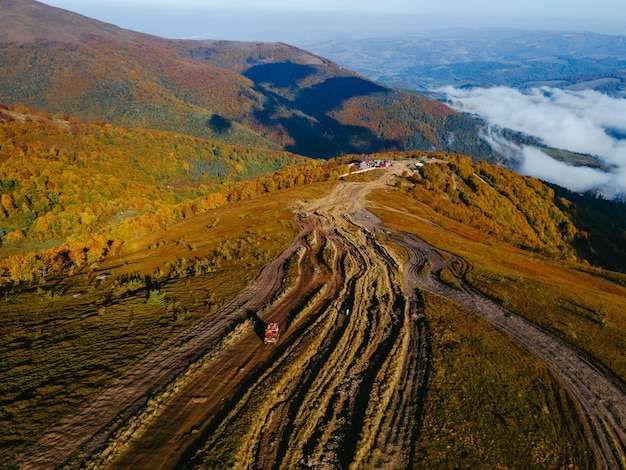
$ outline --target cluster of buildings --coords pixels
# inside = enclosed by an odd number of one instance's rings
[[[371,158],[366,156],[361,158],[353,163],[359,167],[359,170],[363,170],[375,168],[385,168],[393,165],[392,161],[388,159],[380,160],[375,160]]]

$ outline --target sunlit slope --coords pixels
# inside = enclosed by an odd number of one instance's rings
[[[76,260],[53,276],[39,276],[5,285],[0,310],[3,355],[1,419],[12,425],[3,427],[1,462],[8,462],[51,425],[102,391],[156,349],[201,320],[208,321],[299,235],[298,223],[328,193],[377,184],[376,177],[386,170],[376,170],[336,183],[347,159],[316,166],[305,163],[260,180],[236,184],[223,193],[219,208],[206,209],[165,228],[155,224],[150,235],[137,232],[90,264]],[[577,347],[620,384],[626,376],[623,335],[626,326],[622,306],[626,295],[625,276],[580,262],[569,241],[577,237],[576,223],[565,209],[555,213],[548,186],[501,171],[510,189],[525,183],[538,202],[544,193],[543,209],[535,209],[539,230],[512,223],[525,213],[512,195],[506,207],[511,221],[496,234],[480,228],[483,219],[444,212],[454,205],[449,191],[463,189],[476,205],[485,204],[486,219],[491,218],[486,203],[494,199],[496,185],[482,195],[464,187],[463,180],[501,170],[468,163],[468,158],[434,153],[435,161],[426,162],[420,176],[409,171],[370,195],[368,208],[383,219],[387,228],[368,237],[341,218],[350,206],[338,206],[336,216],[349,247],[329,225],[325,232],[332,243],[310,236],[305,243],[319,248],[317,273],[356,274],[352,285],[361,286],[352,300],[372,315],[386,304],[385,316],[355,318],[350,328],[339,328],[336,317],[343,298],[334,296],[325,310],[302,323],[331,333],[318,335],[315,328],[284,332],[293,353],[282,357],[294,375],[281,376],[299,396],[317,396],[328,405],[329,414],[309,415],[339,432],[349,426],[355,436],[313,433],[315,458],[322,458],[327,444],[346,462],[354,457],[331,445],[340,437],[350,450],[358,442],[368,443],[368,450],[359,451],[359,459],[376,458],[376,435],[371,432],[385,421],[385,414],[362,393],[356,406],[344,392],[358,382],[384,400],[391,399],[398,362],[395,355],[379,355],[400,348],[403,336],[394,336],[398,326],[392,322],[398,308],[391,300],[402,293],[401,271],[391,268],[392,278],[377,268],[407,255],[385,232],[415,232],[445,253],[453,253],[469,262],[463,279],[512,312],[520,314]],[[434,466],[446,461],[499,463],[586,467],[593,458],[579,437],[583,431],[575,413],[559,413],[571,406],[568,398],[547,368],[507,336],[450,301],[417,293],[423,304],[417,316],[433,323],[429,335],[432,351],[430,380],[422,391],[423,405],[408,408],[415,413],[407,447],[414,450],[410,461]],[[233,435],[227,426],[210,441],[221,443],[217,454],[210,445],[197,456],[199,466],[245,458],[271,458],[271,448],[251,447],[241,454],[242,436],[254,436],[250,423],[269,419],[268,410],[287,388],[277,389],[272,373],[257,382],[252,380],[275,363],[270,361],[255,372],[243,368],[238,374],[247,377],[255,407],[239,401],[229,419],[242,433]],[[351,370],[332,349],[316,348],[320,344],[326,347],[340,344],[363,369],[352,381],[335,381],[320,361],[311,369],[297,365],[331,356],[337,369]],[[213,345],[210,354],[215,354],[255,328],[254,312],[241,311],[224,322],[223,343]],[[286,261],[277,299],[299,282],[301,263],[296,256]],[[363,257],[343,265],[343,250],[348,248]],[[292,322],[314,296],[300,299],[299,308],[288,314]],[[149,406],[166,406],[168,400],[155,392]],[[303,456],[306,447],[291,449],[288,458],[295,462]],[[377,368],[369,370],[358,351],[367,351]],[[324,386],[327,379],[339,386],[336,396]],[[519,441],[531,432],[538,447]],[[483,454],[471,442],[491,443]],[[441,185],[415,189],[432,179]],[[135,416],[131,429],[151,412]],[[300,399],[283,402],[299,406],[309,403]],[[381,386],[374,387],[367,378],[379,377]],[[449,272],[437,274],[454,285]],[[342,421],[345,411],[357,419]],[[127,424],[123,419],[114,424],[124,430]],[[271,435],[260,433],[263,442],[270,442]],[[298,408],[301,419],[310,412]],[[142,216],[147,223],[156,213]],[[474,394],[472,387],[481,387],[481,394]],[[306,442],[305,426],[299,438]],[[355,336],[342,337],[339,330]]]
[[[481,163],[471,165],[467,157],[439,155],[436,159],[426,162],[418,173],[407,172],[396,181],[396,188],[376,194],[372,199],[377,204],[372,210],[384,219],[389,227],[417,234],[437,247],[464,257],[471,265],[465,280],[504,307],[525,317],[587,353],[623,382],[626,377],[626,363],[624,359],[626,319],[623,308],[626,291],[626,275],[597,267],[591,267],[584,257],[589,246],[605,244],[607,251],[604,258],[608,264],[613,265],[610,255],[624,256],[624,251],[606,245],[605,226],[590,232],[578,228],[588,213],[576,198],[566,199],[566,195],[556,196],[552,188],[534,179],[520,176],[507,170]],[[624,210],[623,205],[612,204],[616,214]],[[618,239],[624,234],[617,229],[612,235]],[[580,251],[581,239],[588,242]]]
[[[505,168],[483,162],[472,163],[468,157],[438,154],[433,154],[427,159],[420,159],[418,171],[407,172],[406,178],[396,183],[410,199],[422,202],[438,213],[494,238],[530,252],[535,252],[562,259],[573,259],[623,272],[626,268],[626,253],[623,248],[626,242],[626,204],[611,202],[588,195],[582,196],[553,185],[549,185],[531,177],[522,176]],[[417,158],[422,154],[413,153]]]
[[[87,124],[66,116],[51,116],[21,108],[4,108],[0,114],[0,173],[2,177],[1,237],[6,248],[15,242],[38,241],[96,233],[127,218],[144,214],[209,195],[236,182],[271,173],[307,160],[303,157],[283,152],[232,146],[213,141],[160,131],[114,127],[107,124]],[[157,222],[163,228],[185,217],[180,211],[194,212],[193,208],[178,208]]]
[[[296,175],[288,170],[258,182],[259,186],[242,183],[217,194],[218,209],[204,209],[202,214],[188,217],[181,223],[161,226],[150,219],[160,214],[160,210],[143,216],[143,222],[153,229],[146,233],[133,231],[129,239],[97,249],[77,243],[64,244],[57,248],[14,255],[2,259],[3,299],[0,305],[3,369],[0,416],[3,430],[0,461],[4,465],[11,456],[46,428],[121,376],[147,355],[203,318],[209,316],[246,286],[262,268],[287,246],[298,230],[293,218],[294,203],[300,198],[316,198],[324,187],[309,187],[293,192],[278,189],[293,186],[299,175],[317,179],[305,165]],[[319,164],[322,180],[337,169]],[[266,187],[275,188],[267,194]],[[42,276],[42,267],[48,275]]]

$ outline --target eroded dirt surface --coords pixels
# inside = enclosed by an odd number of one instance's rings
[[[366,465],[379,468],[401,468],[407,466],[419,396],[425,385],[425,352],[427,337],[415,289],[419,287],[447,297],[508,332],[542,360],[555,372],[580,406],[590,427],[590,442],[597,450],[599,467],[619,468],[625,447],[626,401],[623,393],[568,346],[520,318],[510,314],[466,286],[456,290],[440,282],[435,273],[445,266],[461,280],[468,263],[452,255],[443,258],[441,252],[414,236],[389,233],[379,227],[380,221],[360,204],[366,193],[386,183],[386,178],[370,183],[340,183],[333,193],[304,209],[297,217],[303,230],[288,249],[264,270],[254,284],[179,339],[170,342],[91,403],[54,426],[20,458],[20,468],[78,467],[86,462],[94,468],[178,468],[201,463],[212,468],[343,468]],[[292,288],[280,294],[285,261],[293,257],[299,258],[299,276]],[[277,345],[263,345],[262,326],[271,321],[281,324],[281,338]],[[406,263],[380,241],[391,236],[411,254]],[[432,265],[429,276],[418,272],[427,259]],[[235,449],[232,436],[238,436]]]
[[[553,371],[581,408],[591,432],[592,446],[596,450],[599,468],[613,469],[622,468],[626,449],[626,398],[623,391],[606,377],[581,354],[562,341],[522,318],[508,312],[492,301],[482,296],[462,281],[464,272],[468,267],[465,261],[451,253],[446,253],[445,260],[440,250],[436,250],[424,241],[414,236],[404,235],[402,241],[412,255],[409,270],[414,273],[412,277],[419,287],[441,295],[461,305],[492,323],[508,333],[521,343]],[[455,289],[439,281],[434,274],[444,267],[454,273],[463,289]],[[427,258],[433,266],[428,276],[420,276],[418,272],[420,267]]]

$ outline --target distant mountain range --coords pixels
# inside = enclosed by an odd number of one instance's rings
[[[31,0],[2,0],[0,16],[0,102],[26,106],[50,113],[63,113],[88,121],[104,121],[116,125],[165,130],[242,145],[286,150],[306,156],[326,158],[343,154],[415,149],[438,150],[468,154],[475,158],[492,158],[492,148],[479,137],[479,123],[439,102],[377,84],[320,56],[280,43],[244,43],[240,42],[173,40],[137,33]]]
[[[391,86],[422,91],[446,85],[463,86],[489,86],[502,85],[520,89],[546,85],[567,89],[593,89],[615,96],[626,96],[626,37],[579,32],[524,31],[509,29],[488,29],[468,30],[458,29],[431,33],[427,36],[407,36],[396,38],[378,38],[342,39],[307,45],[307,49],[324,56],[369,78]]]

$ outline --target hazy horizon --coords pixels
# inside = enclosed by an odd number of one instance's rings
[[[211,1],[185,0],[174,2],[163,0],[112,0],[106,3],[72,0],[45,0],[43,3],[75,12],[128,29],[170,38],[215,39],[253,41],[277,41],[300,45],[341,37],[380,36],[396,36],[429,32],[433,30],[455,28],[506,28],[572,31],[589,31],[605,34],[626,35],[626,26],[622,20],[626,15],[626,2],[619,5],[607,0],[601,0],[589,6],[574,6],[563,1],[533,1],[515,5],[491,0],[478,0],[470,4],[459,0],[449,0],[436,3],[421,1],[391,0],[383,4],[369,0],[323,0],[312,3],[301,4],[279,0],[233,0],[227,5]]]

